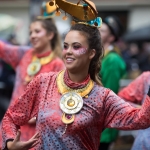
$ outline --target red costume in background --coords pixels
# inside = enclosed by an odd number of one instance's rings
[[[27,75],[27,68],[30,63],[31,63],[33,56],[33,49],[29,49],[29,47],[21,46],[14,46],[6,44],[0,41],[0,58],[4,60],[7,63],[11,65],[16,72],[16,77],[15,84],[12,96],[11,102],[15,100],[21,95],[23,94],[27,85],[26,83],[25,85],[25,78]],[[64,64],[62,60],[57,57],[56,57],[48,63],[42,66],[40,70],[36,75],[37,75],[44,72],[52,72],[50,71],[56,72],[61,70],[64,69]],[[21,126],[21,131],[22,135],[21,136],[22,140],[28,140],[35,132],[35,125],[27,125],[22,127]],[[41,54],[36,55],[37,58],[41,58],[50,55],[51,52],[47,52],[40,55]],[[23,106],[24,108],[24,105]]]
[[[148,71],[143,73],[137,78],[126,87],[119,92],[118,95],[127,101],[137,104],[138,104],[142,105],[149,90],[150,86],[150,72]],[[150,128],[147,128],[147,129],[139,131],[137,136],[133,144],[132,149],[133,150],[150,150]]]

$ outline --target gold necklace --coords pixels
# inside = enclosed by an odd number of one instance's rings
[[[73,91],[77,93],[82,97],[87,97],[90,92],[93,88],[94,86],[94,82],[91,80],[89,81],[87,85],[83,88],[79,89],[72,89],[69,87],[64,83],[64,79],[63,79],[65,71],[61,71],[58,75],[57,77],[57,81],[58,91],[62,94],[69,92],[72,92]]]
[[[56,82],[57,82],[58,91],[62,94],[62,96],[60,100],[60,108],[63,112],[62,118],[61,119],[64,124],[66,124],[65,130],[64,130],[63,134],[65,134],[67,127],[67,125],[73,123],[75,118],[75,114],[79,112],[82,109],[83,105],[83,101],[82,97],[87,97],[89,93],[90,93],[94,86],[94,83],[91,79],[88,83],[84,88],[78,89],[72,89],[65,84],[64,81],[64,75],[65,71],[61,71],[57,76]]]
[[[28,66],[27,69],[27,74],[25,78],[25,84],[29,83],[33,78],[40,70],[42,66],[43,65],[47,64],[53,60],[55,56],[55,53],[53,52],[51,52],[48,56],[40,58],[36,57],[38,56],[33,56],[32,61]]]
[[[32,59],[32,63],[33,62],[39,61],[41,65],[44,65],[48,63],[53,60],[53,59],[55,55],[54,51],[53,53],[52,51],[48,56],[40,58],[38,58],[38,57],[34,55]]]

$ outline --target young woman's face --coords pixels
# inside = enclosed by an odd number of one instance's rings
[[[47,33],[46,29],[44,28],[43,27],[41,22],[37,21],[32,23],[31,22],[30,29],[30,41],[33,47],[33,48],[38,50],[41,49],[41,50],[45,48],[43,47],[49,46],[50,42],[50,39],[48,34]]]
[[[63,58],[65,65],[67,69],[74,72],[75,71],[88,71],[90,62],[93,57],[91,55],[91,50],[89,50],[89,47],[87,39],[85,35],[78,31],[70,31],[66,36],[64,42],[63,54]]]

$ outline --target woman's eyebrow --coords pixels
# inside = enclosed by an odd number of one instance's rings
[[[68,43],[65,42],[63,43],[68,45]]]
[[[82,45],[78,42],[74,42],[73,44],[77,44]]]

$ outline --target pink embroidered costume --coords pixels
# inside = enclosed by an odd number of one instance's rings
[[[149,90],[150,82],[150,72],[144,72],[137,78],[126,87],[119,92],[118,95],[127,101],[132,102],[136,104],[143,104],[144,101],[147,94]],[[149,150],[150,148],[150,128],[145,129],[140,131],[139,132],[136,138],[132,147],[132,150]]]
[[[9,45],[4,43],[0,41],[0,58],[4,60],[7,63],[11,65],[16,72],[16,77],[15,84],[11,100],[11,103],[14,99],[15,100],[21,95],[22,95],[27,85],[25,82],[25,79],[27,75],[27,68],[30,63],[31,63],[33,55],[33,49],[29,49],[29,47],[21,47]],[[42,65],[40,70],[39,71],[36,75],[41,74],[39,73],[54,71],[59,71],[63,69],[64,68],[64,64],[62,60],[56,57],[48,63],[44,65]],[[22,129],[22,138],[23,140],[27,140],[34,134],[35,130],[35,126],[33,125],[31,126],[25,126],[21,127]],[[41,55],[36,55],[36,57],[40,59],[40,58],[48,56],[52,52],[47,52]],[[30,132],[27,131],[30,129]]]
[[[58,92],[57,77],[58,73],[45,73],[39,75],[30,82],[26,90],[22,96],[12,103],[4,117],[2,122],[3,150],[6,145],[6,141],[10,140],[15,138],[18,127],[23,125],[27,123],[32,117],[37,116],[36,128],[40,135],[40,142],[36,145],[35,150],[46,150],[50,149],[55,150],[68,150],[72,149],[83,150],[98,150],[99,144],[100,134],[104,128],[115,128],[123,130],[131,130],[135,129],[146,128],[150,126],[150,121],[149,117],[150,113],[150,99],[147,95],[141,109],[135,108],[130,105],[123,100],[110,90],[106,88],[99,86],[95,83],[93,88],[87,97],[83,97],[83,107],[79,113],[77,113],[75,119],[73,123],[68,125],[65,134],[63,134],[65,128],[65,124],[61,120],[62,112],[59,106],[59,102],[62,95]],[[66,71],[63,78],[64,83],[70,88],[75,89],[86,86],[85,82],[78,84],[72,82],[67,75]]]

